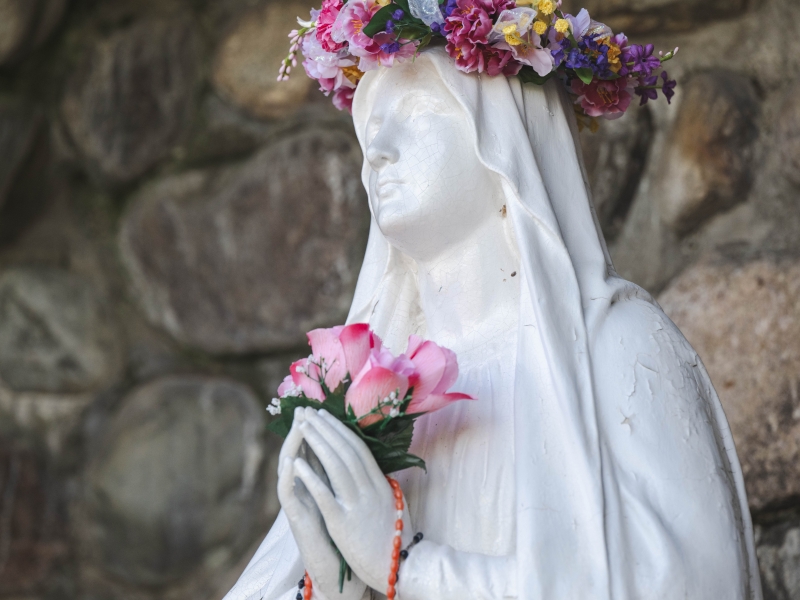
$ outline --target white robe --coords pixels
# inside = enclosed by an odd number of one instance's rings
[[[442,48],[425,50],[416,60],[429,61],[468,116],[481,162],[500,177],[520,257],[520,302],[513,374],[483,375],[467,370],[460,383],[479,386],[477,407],[450,409],[427,419],[413,443],[431,465],[431,474],[405,473],[402,481],[419,528],[435,543],[414,549],[403,568],[397,594],[404,600],[499,599],[510,596],[525,600],[761,600],[761,590],[743,478],[724,413],[703,365],[687,341],[646,292],[615,274],[591,204],[571,108],[558,81],[542,86],[522,85],[518,79],[460,74]],[[374,223],[349,322],[368,322],[390,347],[401,351],[409,333],[425,334],[415,281]],[[304,567],[282,514],[227,600],[290,600]],[[355,97],[354,120],[362,145],[377,73],[370,72],[362,79]],[[477,430],[473,412],[496,409]],[[507,470],[507,456],[513,456],[513,477]],[[499,357],[498,374],[508,362]]]

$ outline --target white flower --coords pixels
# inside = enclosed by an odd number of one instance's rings
[[[281,414],[281,409],[280,400],[277,398],[273,398],[270,404],[267,408],[267,410],[272,416],[276,415]]]
[[[394,408],[390,410],[389,415],[390,417],[395,418],[393,417],[398,417],[400,413],[399,414],[399,409],[395,408]]]

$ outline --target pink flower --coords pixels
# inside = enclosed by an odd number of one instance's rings
[[[369,22],[374,14],[381,6],[368,0],[349,0],[338,14],[331,28],[331,39],[338,43],[348,43],[350,52],[355,56],[361,57],[379,53],[379,46],[377,42],[363,33],[363,29]]]
[[[303,66],[308,76],[318,81],[320,85],[320,89],[327,95],[342,88],[354,89],[356,85],[346,77],[343,69],[356,66],[358,60],[343,50],[334,53],[326,51],[315,35],[306,35],[302,41],[302,52],[305,58]]]
[[[346,110],[352,114],[352,106],[355,90],[356,89],[351,88],[342,87],[335,91],[332,100],[335,107],[339,110]]]
[[[321,9],[317,18],[316,37],[322,48],[328,52],[334,53],[344,47],[344,43],[334,41],[331,36],[331,29],[343,5],[343,0],[323,0]]]
[[[414,364],[404,355],[396,357],[387,350],[383,349],[373,349],[370,354],[360,373],[356,376],[347,392],[345,399],[346,405],[352,408],[357,417],[364,417],[359,420],[359,426],[365,427],[382,419],[382,415],[377,413],[365,417],[381,403],[388,403],[393,396],[401,401],[405,398],[410,386],[410,380],[417,375]],[[389,414],[392,406],[388,404],[381,409],[382,414]]]
[[[410,380],[413,386],[412,399],[406,413],[424,413],[436,411],[447,406],[452,402],[460,400],[475,400],[471,396],[460,393],[447,393],[448,389],[454,384],[458,376],[458,365],[456,355],[450,350],[439,346],[433,342],[424,340],[412,334],[409,339],[409,344],[407,352],[418,374]]]
[[[510,52],[515,60],[522,64],[531,66],[540,76],[544,77],[551,73],[555,65],[551,51],[542,47],[541,37],[532,30],[537,14],[535,10],[528,8],[514,8],[502,12],[489,35],[489,39],[493,47]]]
[[[572,82],[571,87],[574,94],[579,97],[575,101],[580,103],[585,113],[591,117],[602,117],[611,120],[621,117],[628,108],[632,99],[632,95],[628,89],[629,81],[625,77],[610,81],[596,80],[588,85],[577,79]]]
[[[394,52],[389,51],[392,45],[395,41],[394,37],[390,34],[383,32],[375,35],[374,38],[376,45],[373,49],[373,53],[366,54],[359,59],[359,70],[366,72],[378,68],[379,66],[390,67],[394,66],[395,62],[401,62],[415,55],[418,42],[406,40],[399,40],[399,49]]]
[[[456,7],[447,19],[444,26],[447,42],[446,49],[449,55],[455,59],[456,68],[465,72],[488,72],[493,76],[499,74],[516,74],[519,70],[520,66],[509,66],[512,56],[509,51],[490,47],[488,38],[493,26],[492,17],[514,4],[509,0],[457,0]]]
[[[368,358],[371,351],[381,349],[382,342],[369,328],[368,324],[355,324],[347,326],[339,326],[327,329],[316,329],[307,334],[312,350],[312,356],[293,363],[290,368],[291,375],[280,386],[278,392],[281,397],[290,392],[300,390],[308,397],[321,401],[325,399],[322,383],[331,391],[337,389],[348,374],[352,377],[361,371]]]

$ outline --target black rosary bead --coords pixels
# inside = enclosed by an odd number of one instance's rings
[[[301,593],[299,591],[298,594],[296,596],[296,600],[303,600],[303,597]]]
[[[299,589],[303,589],[305,585],[305,578],[304,578],[299,581],[298,586]]]
[[[408,558],[408,551],[404,549],[400,553],[400,558],[404,560]]]
[[[420,532],[416,534],[415,535],[413,539],[415,543],[419,543],[423,538],[423,534],[424,533]]]

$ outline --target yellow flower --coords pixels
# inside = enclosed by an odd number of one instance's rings
[[[621,50],[618,45],[612,43],[610,37],[606,37],[599,40],[602,44],[608,47],[607,57],[610,70],[615,73],[619,73],[622,65],[620,60]]]
[[[555,6],[553,0],[540,0],[538,6],[539,11],[545,15],[549,15],[553,14],[555,10]]]
[[[538,4],[539,0],[519,0],[515,2],[516,6],[521,6]]]
[[[547,24],[544,22],[539,20],[534,23],[533,28],[534,32],[539,35],[544,35],[544,34],[547,30]]]
[[[502,29],[506,41],[509,45],[514,46],[521,45],[523,41],[518,33],[516,24],[510,24]]]
[[[342,68],[342,73],[349,81],[355,85],[359,83],[364,74],[357,66],[348,66]]]
[[[383,7],[388,6],[391,2],[391,0],[376,0],[376,2],[379,6]]]
[[[558,33],[564,34],[568,32],[570,28],[570,22],[566,19],[558,19],[555,24],[555,28]]]

